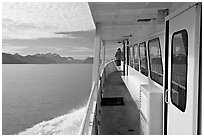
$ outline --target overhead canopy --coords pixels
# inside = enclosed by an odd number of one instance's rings
[[[163,30],[164,24],[162,23],[158,23],[158,10],[167,9],[169,10],[169,14],[175,10],[179,7],[185,3],[171,2],[90,2],[89,4],[90,8],[95,24],[99,24],[102,26],[101,29],[101,38],[102,40],[111,41],[118,41],[126,39],[130,36],[131,36],[136,39],[143,36],[148,35],[152,33],[158,32],[159,30]]]

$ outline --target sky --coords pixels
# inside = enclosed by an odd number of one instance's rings
[[[17,53],[23,55],[30,55],[38,53],[56,53],[62,56],[71,56],[77,58],[84,58],[89,56],[93,56],[94,52],[94,46],[95,26],[92,19],[90,10],[87,3],[77,2],[76,3],[72,2],[54,2],[30,2],[3,2],[2,5],[2,51],[8,53],[14,54]]]

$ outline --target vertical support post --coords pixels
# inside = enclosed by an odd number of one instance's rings
[[[165,40],[165,44],[164,49],[165,47],[164,58],[164,63],[165,61],[164,68],[164,76],[163,81],[164,85],[163,86],[164,88],[164,93],[165,93],[166,90],[168,90],[168,71],[169,65],[168,67],[169,60],[168,62],[169,54],[169,47],[168,49],[169,45],[169,21],[168,19],[165,23],[165,35],[164,33]],[[164,106],[164,110],[163,114],[164,112],[163,132],[164,135],[167,135],[168,131],[167,133],[168,128],[167,124],[168,120],[168,105],[165,101],[165,98],[168,98],[168,94],[164,94],[164,95],[163,99],[164,98],[163,100],[164,104],[163,102]]]
[[[125,46],[125,42],[123,42],[123,76],[125,76],[125,66],[126,62],[125,53],[126,55]]]
[[[104,40],[103,42],[103,56],[102,61],[103,59],[102,63],[103,61],[103,68],[105,64],[105,48],[106,44]]]
[[[126,43],[126,48],[127,54],[126,53],[127,57],[126,63],[127,61],[126,66],[127,64],[126,68],[127,72],[126,70],[126,75],[128,75],[128,65],[130,65],[129,62],[130,64],[129,59],[129,55],[130,49],[128,45],[129,45],[129,40],[127,40]]]
[[[98,24],[96,24],[96,32],[95,37],[94,52],[94,58],[93,65],[92,80],[92,84],[94,81],[96,85],[98,85],[99,75],[100,56],[101,40],[100,34],[101,28],[102,27]]]

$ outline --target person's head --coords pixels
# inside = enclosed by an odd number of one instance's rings
[[[119,48],[116,50],[121,51],[121,49]]]

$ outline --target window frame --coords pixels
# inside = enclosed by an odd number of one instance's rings
[[[163,72],[164,74],[163,67],[162,57],[161,50],[161,46],[159,37],[158,37],[148,40],[148,49],[147,47],[148,51],[149,64],[149,68],[150,74],[149,73],[151,80],[152,80],[162,86],[163,86],[163,80],[162,83],[160,83],[154,79],[152,77],[151,65],[150,58],[150,42],[152,42],[153,40],[153,42],[158,40],[160,53],[161,59],[162,73],[162,80],[163,78]]]
[[[132,68],[134,68],[134,57],[133,50],[133,46],[130,46],[129,53],[129,66]],[[131,51],[132,51],[132,52],[131,53]]]
[[[188,72],[188,45],[189,47],[188,42],[188,33],[186,29],[184,29],[174,32],[171,38],[171,70],[170,79],[171,77],[170,82],[171,80],[170,85],[171,85],[170,90],[170,96],[172,104],[180,110],[180,111],[185,112],[187,103],[187,80],[188,74],[187,76]],[[185,96],[185,103],[184,107],[180,107],[178,103],[178,105],[173,101],[172,96],[173,96],[172,93],[172,76],[173,78],[172,74],[173,76],[172,70],[173,72],[173,44],[174,36],[178,34],[181,34],[182,36],[182,32],[185,32],[187,37],[186,38],[186,42],[187,40],[186,44],[188,44],[183,46],[187,46],[183,48],[185,49],[186,47],[186,52],[185,50],[187,58],[186,61],[186,75],[185,73],[186,78],[186,82],[185,85],[186,83]],[[177,90],[178,94],[179,94],[179,93]]]
[[[135,67],[133,67],[136,71],[140,72],[140,57],[138,49],[139,48],[139,44],[135,44],[133,47],[133,51],[134,61],[134,65],[133,66]],[[135,64],[135,54],[139,55],[138,56],[138,70],[136,69]],[[137,53],[135,53],[135,47],[137,49]]]
[[[140,60],[139,65],[140,63],[139,67],[140,65],[140,73],[147,77],[148,77],[149,73],[148,70],[149,72],[148,63],[147,57],[148,59],[147,55],[147,51],[146,42],[145,41],[140,43],[139,44],[139,50]],[[142,68],[141,61],[142,63],[141,59],[140,48],[143,43],[144,45],[146,58],[147,74],[146,76],[143,72],[142,74],[142,70],[141,66]]]

